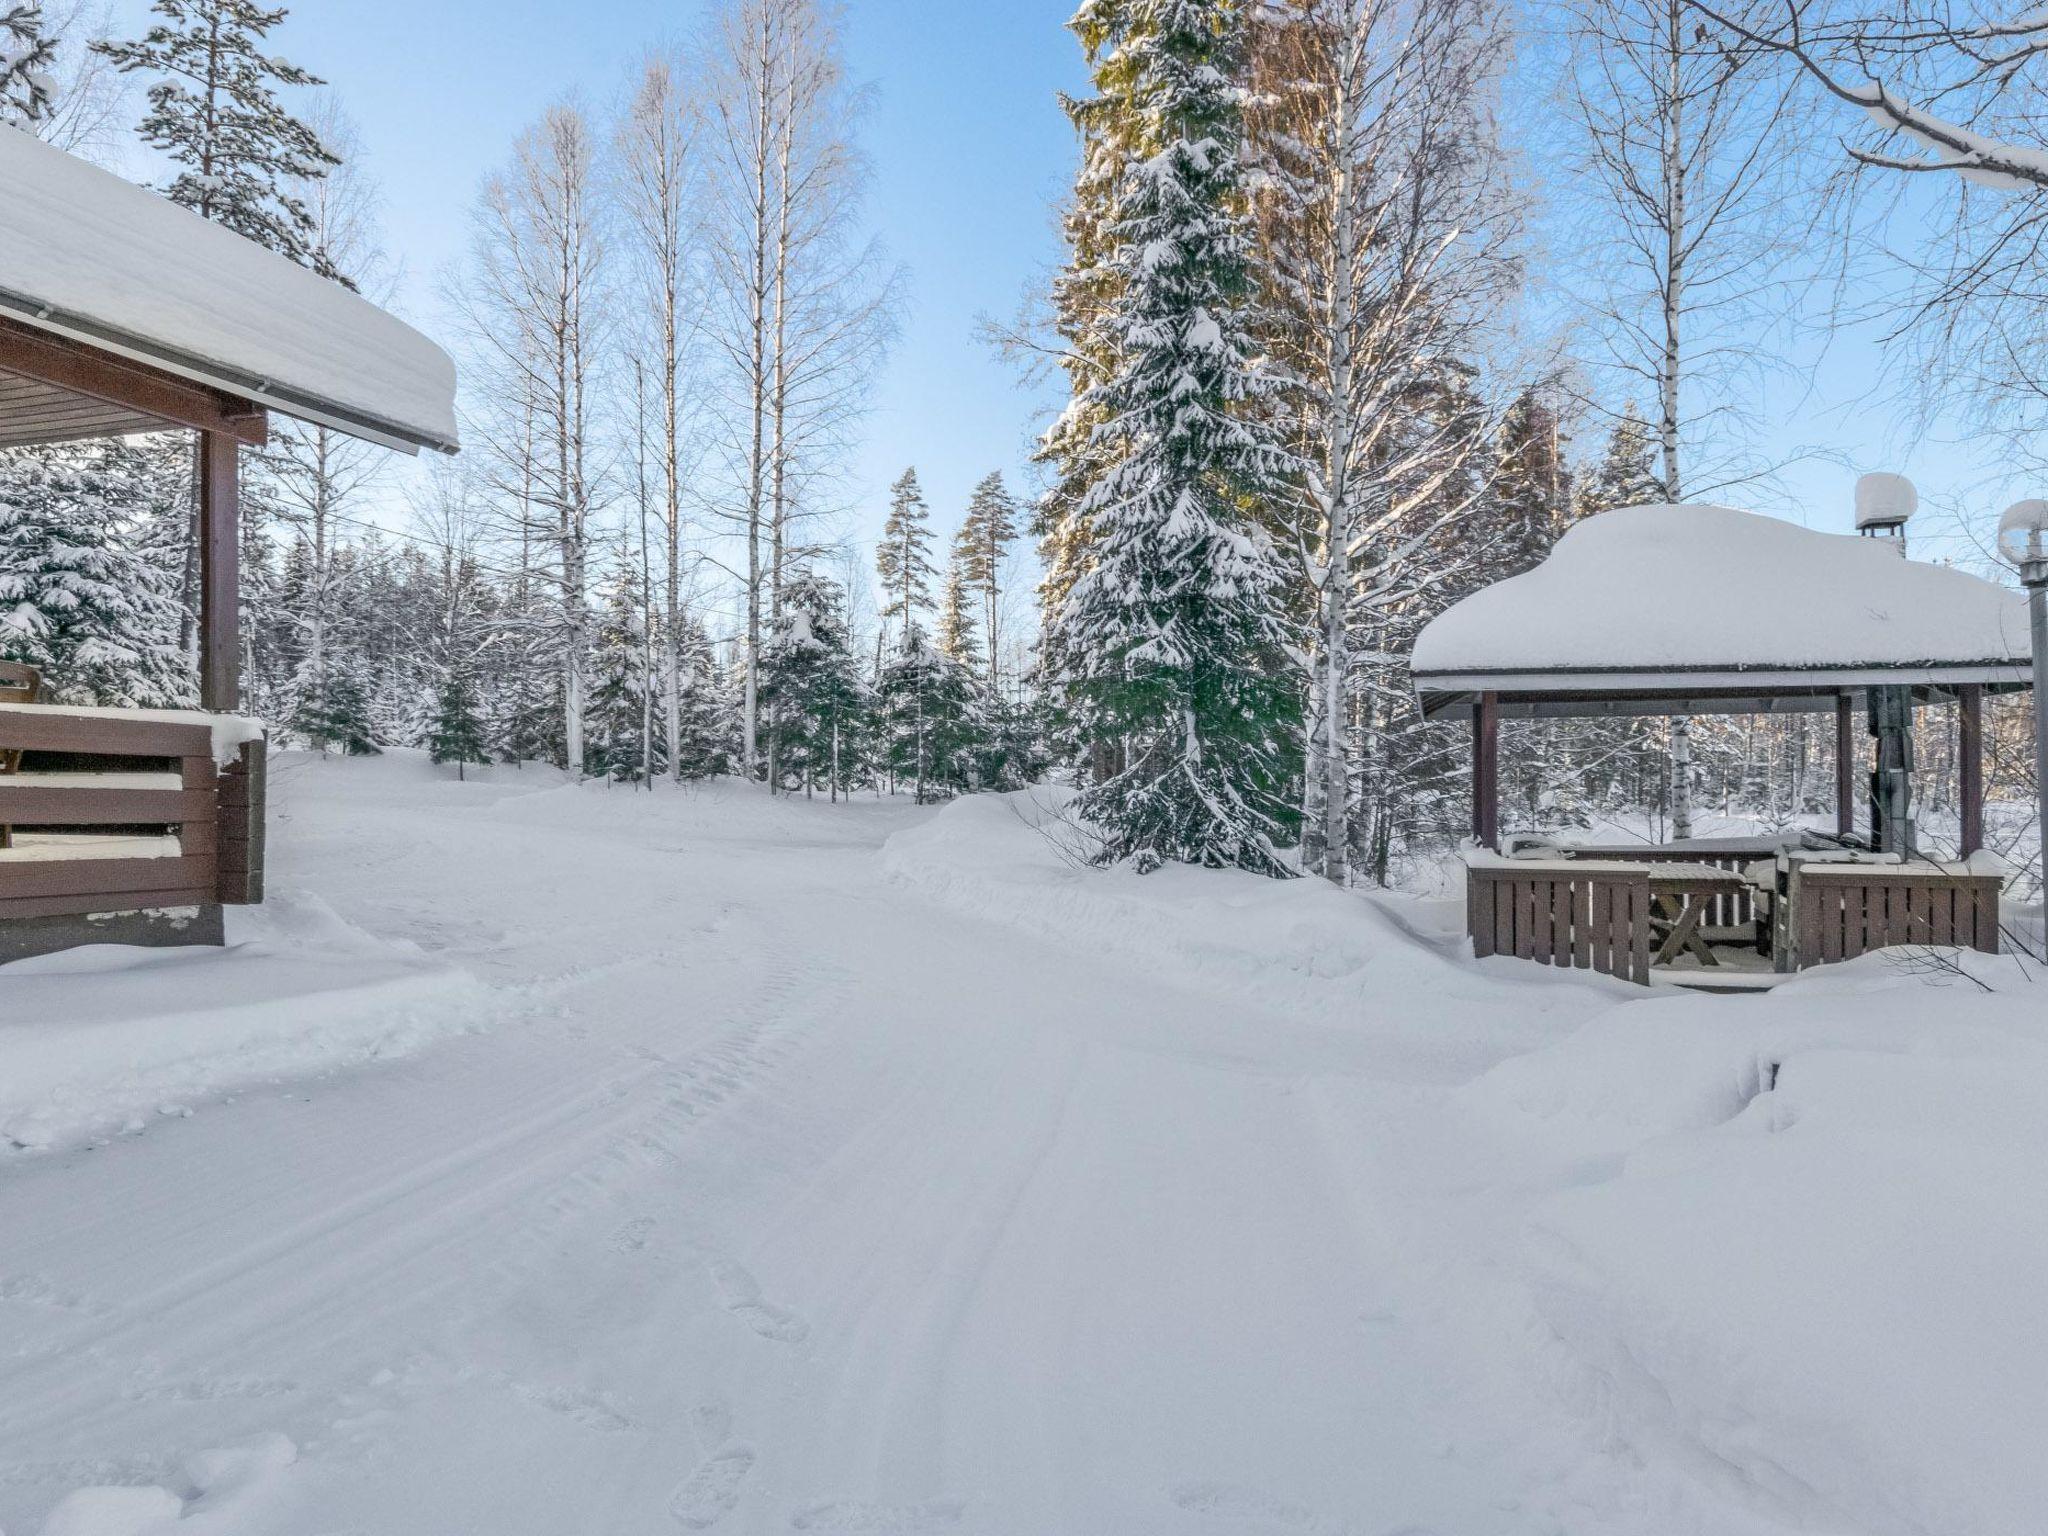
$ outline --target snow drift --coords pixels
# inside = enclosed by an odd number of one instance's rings
[[[883,848],[884,867],[893,879],[942,900],[950,908],[1017,925],[1211,993],[1235,994],[1263,1011],[1381,1038],[1436,1074],[1466,1075],[1510,1052],[1545,1042],[1602,1001],[1629,995],[1621,983],[1583,973],[1518,968],[1511,974],[1471,963],[1462,934],[1432,924],[1433,909],[1407,899],[1342,893],[1318,880],[1277,881],[1250,874],[1171,865],[1147,875],[1090,865],[1091,835],[1070,813],[1071,791],[1043,787],[1013,794],[974,796],[955,801],[922,825],[894,835]]]
[[[315,898],[284,896],[263,908],[234,911],[229,947],[156,950],[101,946],[13,964],[0,974],[0,1145],[41,1148],[94,1132],[139,1128],[152,1113],[185,1113],[187,1101],[257,1083],[324,1072],[416,1049],[431,1039],[482,1020],[488,991],[469,976],[408,947],[376,940],[345,924]]]
[[[1480,1120],[1579,1159],[1577,1178],[1531,1211],[1522,1256],[1539,1312],[1563,1343],[1567,1394],[1638,1451],[1673,1457],[1706,1481],[1802,1528],[1848,1528],[1870,1536],[2004,1536],[2037,1528],[2048,1499],[2039,1428],[2048,1421],[2048,1334],[2038,1325],[2040,1276],[2048,1270],[2048,1210],[2038,1196],[2039,1171],[2048,1157],[2048,1054],[2039,993],[2013,962],[1978,962],[1999,993],[1986,996],[1964,981],[1937,990],[1893,960],[1875,958],[1756,1000],[1661,998],[1612,1010],[1558,1045],[1503,1064],[1456,1096]]]

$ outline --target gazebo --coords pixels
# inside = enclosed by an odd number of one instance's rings
[[[1425,716],[1473,721],[1473,846],[1468,862],[1468,926],[1477,952],[1597,970],[1646,983],[1658,976],[1721,988],[1762,985],[1785,973],[1902,943],[1997,950],[2002,876],[1983,859],[1983,711],[1985,695],[2031,686],[2029,620],[2022,595],[1960,570],[1906,560],[1900,539],[1822,534],[1776,519],[1714,505],[1620,509],[1574,524],[1539,567],[1476,593],[1439,616],[1418,639],[1411,666]],[[1836,727],[1837,823],[1830,833],[1630,846],[1570,846],[1538,839],[1502,846],[1498,737],[1501,720],[1789,713],[1831,713]],[[1912,711],[1938,704],[1960,709],[1960,858],[1945,863],[1920,854],[1912,815]],[[1861,710],[1876,752],[1859,786],[1856,717]]]
[[[239,718],[239,452],[265,444],[271,411],[404,452],[457,451],[453,362],[431,341],[358,295],[143,189],[12,129],[0,128],[0,182],[8,194],[0,228],[0,446],[44,444],[172,430],[194,434],[198,556],[198,711],[122,711],[33,703],[39,679],[18,664],[0,668],[0,962],[84,942],[220,942],[222,905],[260,902],[263,884],[263,750],[260,727]]]

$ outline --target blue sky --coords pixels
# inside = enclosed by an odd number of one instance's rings
[[[1036,410],[1010,369],[975,339],[977,314],[1010,315],[1027,285],[1058,256],[1050,205],[1070,173],[1072,137],[1054,94],[1082,83],[1077,45],[1063,27],[1072,0],[854,0],[847,30],[852,75],[876,86],[876,106],[860,137],[874,165],[873,224],[908,271],[910,303],[899,342],[880,381],[854,477],[855,532],[877,525],[887,486],[907,464],[916,463],[940,526],[951,529],[975,481],[998,467],[1023,485]],[[413,320],[433,329],[437,273],[462,255],[471,200],[481,178],[504,159],[514,136],[552,100],[575,91],[593,108],[608,108],[647,47],[686,34],[700,12],[693,0],[584,0],[570,7],[538,0],[300,0],[274,37],[280,53],[326,77],[362,130],[368,170],[383,192],[388,247],[408,268],[402,302]],[[120,0],[123,17],[143,15],[145,0]]]
[[[1008,316],[1059,255],[1051,208],[1071,173],[1073,142],[1055,95],[1084,85],[1077,45],[1063,26],[1074,0],[850,0],[847,33],[852,74],[876,87],[875,111],[860,135],[874,166],[872,222],[907,270],[909,302],[901,339],[880,379],[849,489],[856,537],[877,528],[887,486],[906,464],[917,464],[941,528],[950,530],[974,482],[995,467],[1028,485],[1029,441],[1044,410],[974,335],[977,315]],[[686,34],[700,15],[697,0],[586,0],[572,8],[537,0],[299,0],[275,41],[283,54],[327,77],[362,131],[367,169],[383,190],[388,247],[408,269],[400,302],[418,323],[436,328],[438,275],[463,252],[469,207],[481,176],[502,161],[514,136],[551,101],[574,92],[595,110],[610,106],[645,48]],[[1868,334],[1850,333],[1827,345],[1805,335],[1757,411],[1758,457],[1779,457],[1796,445],[1819,445],[1830,455],[1790,466],[1775,486],[1731,497],[1821,528],[1846,528],[1854,473],[1880,467],[1913,473],[1927,502],[1978,506],[1996,493],[1982,485],[1997,465],[1963,443],[1909,440],[1882,389],[1883,363]],[[1565,196],[1569,184],[1531,154],[1529,175]],[[140,23],[147,0],[114,0],[126,25]]]

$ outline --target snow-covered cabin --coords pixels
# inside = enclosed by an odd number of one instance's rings
[[[0,446],[23,446],[183,428],[196,441],[200,569],[200,705],[193,714],[73,709],[25,702],[37,680],[0,656],[0,961],[77,942],[218,940],[221,906],[262,899],[262,750],[259,728],[222,721],[239,707],[239,451],[266,443],[271,411],[403,452],[457,452],[454,363],[422,334],[353,292],[135,185],[17,131],[0,127]]]
[[[1731,929],[1779,972],[1900,942],[1997,947],[1998,879],[1977,861],[1983,845],[1983,697],[2031,685],[2031,648],[2025,598],[1969,572],[1905,559],[1897,541],[1814,532],[1778,519],[1713,505],[1618,509],[1573,525],[1539,567],[1478,592],[1442,614],[1418,637],[1411,668],[1425,715],[1469,715],[1474,725],[1471,931],[1481,954],[1504,953],[1647,978],[1658,964],[1719,972],[1732,957],[1708,939]],[[1833,838],[1718,840],[1652,848],[1501,846],[1497,735],[1501,719],[1778,713],[1802,711],[1835,715],[1838,818]],[[1911,711],[1936,704],[1960,710],[1962,827],[1958,860],[1941,865],[1920,855],[1911,822]],[[1869,718],[1871,831],[1858,838],[1858,710]]]

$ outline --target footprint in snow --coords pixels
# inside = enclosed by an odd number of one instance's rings
[[[745,1445],[734,1445],[715,1452],[697,1467],[675,1490],[669,1501],[669,1512],[685,1529],[706,1530],[717,1525],[736,1508],[743,1483],[756,1461],[756,1453]]]
[[[1254,1519],[1306,1531],[1317,1530],[1321,1524],[1312,1513],[1264,1491],[1240,1485],[1206,1481],[1196,1481],[1177,1485],[1169,1490],[1169,1498],[1180,1508],[1190,1512],[1239,1519]]]
[[[621,1253],[637,1252],[645,1249],[658,1224],[652,1217],[639,1217],[626,1223],[614,1233],[611,1240],[614,1250]]]
[[[1327,1520],[1304,1508],[1264,1490],[1242,1485],[1210,1481],[1192,1481],[1175,1486],[1167,1491],[1172,1502],[1184,1511],[1227,1519],[1258,1522],[1263,1525],[1308,1533],[1312,1536],[1353,1536],[1362,1529],[1352,1524]],[[1405,1525],[1384,1531],[1381,1536],[1434,1536],[1427,1528]]]
[[[953,1501],[934,1501],[912,1505],[887,1505],[858,1502],[830,1502],[812,1505],[796,1513],[789,1522],[795,1530],[817,1532],[822,1536],[917,1536],[950,1528],[959,1522],[965,1506]]]
[[[752,1275],[737,1264],[723,1260],[713,1262],[709,1267],[729,1310],[762,1337],[785,1343],[799,1342],[808,1337],[809,1325],[794,1313],[766,1301]]]

